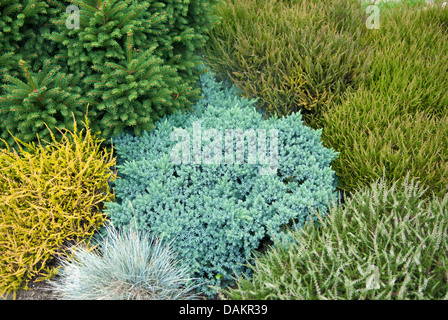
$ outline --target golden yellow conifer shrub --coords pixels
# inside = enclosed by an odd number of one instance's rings
[[[87,240],[106,222],[107,216],[102,211],[102,202],[114,200],[114,195],[109,186],[109,181],[115,180],[117,174],[114,170],[115,162],[112,149],[102,149],[102,141],[91,133],[86,117],[85,129],[79,130],[75,124],[73,132],[68,130],[60,131],[63,135],[61,140],[57,141],[53,134],[51,136],[53,141],[44,146],[40,140],[38,144],[22,142],[16,138],[17,147],[13,148],[9,145],[0,152],[0,295],[11,293],[15,294],[19,289],[26,289],[29,282],[49,279],[58,271],[54,263],[56,257],[66,255],[69,244]]]

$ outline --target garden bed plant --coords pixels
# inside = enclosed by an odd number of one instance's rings
[[[28,0],[24,1],[0,0],[0,170],[0,293],[21,299],[36,280],[44,280],[46,290],[56,299],[342,299],[417,300],[448,298],[448,91],[448,7],[441,1],[424,1],[296,0],[148,1],[126,0]],[[80,28],[69,28],[66,22],[75,17],[65,10],[70,4],[81,9]],[[264,145],[264,152],[250,153]]]

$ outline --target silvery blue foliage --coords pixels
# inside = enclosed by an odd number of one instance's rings
[[[330,165],[337,155],[335,151],[322,147],[320,130],[313,130],[303,124],[301,114],[297,113],[284,118],[264,119],[254,105],[255,101],[239,97],[236,87],[225,87],[216,81],[211,73],[207,72],[199,78],[204,97],[195,105],[191,114],[179,113],[168,116],[157,122],[157,128],[138,137],[125,133],[116,138],[114,144],[117,155],[118,178],[114,183],[116,202],[106,203],[106,210],[114,225],[119,227],[129,224],[133,216],[140,229],[146,229],[171,242],[173,247],[195,271],[194,278],[202,278],[206,285],[223,286],[231,284],[233,272],[241,274],[249,271],[245,264],[251,260],[252,254],[265,240],[274,237],[284,240],[283,230],[294,223],[298,228],[306,221],[311,208],[325,210],[330,197],[336,196],[336,176]],[[260,174],[260,169],[268,165],[260,163],[248,163],[248,147],[244,148],[245,162],[228,164],[223,161],[217,164],[191,163],[174,163],[170,155],[172,150],[181,140],[171,140],[171,134],[177,127],[186,130],[191,138],[190,143],[196,138],[193,134],[194,123],[200,123],[203,132],[208,129],[216,129],[224,134],[225,129],[266,130],[266,148],[268,154],[273,140],[269,133],[274,128],[278,133],[278,163],[274,174]],[[213,294],[213,290],[205,286],[201,290],[207,294]],[[208,142],[202,141],[202,153]],[[233,151],[237,153],[237,144],[233,142]],[[194,149],[193,145],[190,150],[193,160]]]

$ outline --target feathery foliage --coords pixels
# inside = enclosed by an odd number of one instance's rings
[[[100,151],[101,141],[92,135],[86,122],[87,131],[78,130],[75,122],[74,131],[62,130],[62,139],[58,141],[52,136],[53,142],[45,147],[32,143],[26,144],[16,139],[18,150],[13,150],[8,146],[0,152],[0,295],[13,292],[14,297],[18,289],[26,289],[30,280],[45,280],[53,276],[57,270],[54,266],[54,257],[67,254],[64,247],[70,241],[80,242],[89,239],[93,234],[106,221],[106,215],[102,213],[103,201],[113,201],[114,197],[109,188],[109,181],[115,180],[115,174],[111,170],[115,163],[112,153],[106,150]]]
[[[362,22],[364,17],[359,0],[338,0],[330,3],[319,1],[296,1],[292,2],[256,0],[228,0],[216,8],[217,15],[223,16],[220,24],[216,26],[210,34],[210,39],[203,51],[210,66],[223,79],[229,79],[238,86],[246,97],[258,97],[257,106],[271,114],[284,116],[300,110],[308,121],[315,117],[332,102],[338,101],[346,90],[357,88],[359,84],[368,79],[370,75],[368,69],[370,62],[368,52],[361,41],[361,36],[364,31]],[[349,32],[342,32],[340,25],[342,13],[349,27]]]
[[[448,298],[448,242],[446,231],[448,227],[448,194],[443,198],[423,199],[424,188],[408,175],[402,183],[387,184],[383,178],[357,193],[342,206],[332,202],[329,214],[323,218],[318,214],[320,226],[308,222],[301,230],[293,233],[295,241],[289,246],[273,246],[262,256],[257,257],[253,270],[253,278],[237,277],[237,288],[228,288],[221,293],[227,298],[236,299],[277,299],[370,300],[435,300]]]
[[[442,21],[448,22],[448,10],[434,7],[419,11],[408,6],[391,7],[381,15],[381,27],[377,30],[371,30],[365,36],[365,40],[374,50],[371,68],[373,73],[371,80],[354,92],[347,93],[344,97],[344,101],[324,111],[321,120],[323,131],[322,138],[325,146],[333,148],[341,155],[332,163],[340,181],[339,187],[350,193],[367,186],[382,175],[382,167],[386,167],[386,178],[390,182],[403,179],[408,171],[429,188],[428,197],[432,191],[442,198],[448,190],[448,163],[446,155],[448,151],[448,93],[445,89],[448,85],[448,37]]]
[[[448,192],[448,159],[446,155],[448,151],[448,115],[438,117],[419,111],[412,113],[403,112],[394,98],[362,89],[348,96],[345,102],[332,108],[323,115],[324,127],[322,137],[325,146],[333,148],[341,154],[333,163],[333,167],[338,176],[339,188],[350,193],[367,186],[374,180],[382,176],[383,167],[387,168],[385,177],[390,182],[403,179],[408,172],[417,178],[429,188],[428,197],[433,191],[441,198]]]
[[[373,49],[371,69],[373,76],[366,86],[370,91],[379,93],[383,96],[391,98],[402,111],[412,113],[416,111],[422,111],[439,116],[446,114],[448,103],[448,92],[444,89],[448,84],[448,57],[446,53],[448,49],[448,41],[446,25],[448,21],[448,8],[439,8],[432,5],[425,10],[419,10],[411,6],[402,5],[397,7],[393,7],[386,11],[381,11],[380,29],[373,29],[365,35],[365,40]]]
[[[51,281],[52,288],[59,298],[70,300],[187,300],[199,298],[194,291],[196,285],[193,279],[189,278],[190,272],[188,267],[181,265],[176,253],[171,249],[170,244],[166,244],[145,232],[138,231],[132,227],[118,231],[110,225],[106,225],[106,235],[97,243],[95,248],[90,248],[83,246],[73,246],[69,249],[73,254],[67,259],[62,259],[57,279]]]

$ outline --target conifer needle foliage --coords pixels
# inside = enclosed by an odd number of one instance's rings
[[[6,140],[9,129],[19,138],[26,142],[38,139],[36,133],[43,135],[41,122],[34,126],[28,124],[38,118],[43,120],[50,128],[67,126],[64,103],[74,100],[69,110],[77,116],[85,113],[85,106],[89,104],[88,116],[94,132],[101,132],[102,138],[109,138],[127,127],[133,129],[137,135],[143,130],[150,130],[155,122],[163,115],[187,110],[200,95],[197,87],[199,58],[196,50],[205,44],[207,35],[218,19],[211,12],[218,0],[167,1],[111,0],[51,0],[43,1],[31,0],[17,1],[1,0],[0,5],[0,70],[2,74],[0,81],[0,95],[5,104],[2,110],[29,109],[35,110],[25,120],[26,124],[22,126],[22,117],[9,117],[7,121],[0,123],[0,135]],[[27,90],[25,86],[34,73],[59,69],[60,74],[51,74],[48,78],[56,78],[45,82],[45,89],[28,84],[35,95],[35,89],[63,96],[47,104],[42,104],[39,99],[25,99],[23,93]],[[69,5],[79,8],[79,27],[68,27],[67,21],[73,21],[73,12],[65,12]],[[72,73],[77,85],[70,83],[71,87],[80,87],[73,93],[62,90],[59,86],[61,79],[72,79]],[[61,117],[36,116],[37,109],[54,116],[56,110],[61,110]],[[4,88],[11,81],[17,86]],[[23,71],[22,60],[27,64],[27,70]]]
[[[154,122],[165,115],[178,111],[184,111],[189,104],[187,97],[193,93],[192,89],[178,76],[175,69],[168,65],[164,65],[162,59],[154,55],[156,45],[141,53],[134,52],[133,41],[133,35],[129,32],[126,50],[127,59],[120,63],[108,62],[103,66],[98,65],[93,68],[99,74],[88,77],[84,80],[93,83],[94,89],[88,93],[89,97],[100,97],[97,107],[98,111],[104,114],[100,119],[106,136],[117,135],[126,127],[134,127],[137,135],[143,130],[151,130],[154,126]]]
[[[26,82],[22,81],[18,78],[7,75],[5,77],[9,84],[4,85],[5,95],[0,97],[0,114],[2,121],[3,133],[1,137],[12,146],[14,140],[13,136],[19,137],[25,142],[29,142],[35,139],[36,135],[44,142],[51,141],[49,128],[54,131],[57,125],[60,129],[73,129],[73,115],[77,121],[81,121],[85,106],[79,98],[81,90],[78,85],[81,74],[76,77],[70,74],[59,73],[60,67],[51,67],[50,59],[46,61],[42,70],[36,73],[31,72],[28,64],[21,59],[19,63]]]
[[[225,286],[232,282],[231,275],[249,272],[243,264],[252,258],[252,253],[274,236],[288,238],[283,229],[295,223],[299,228],[308,216],[311,208],[325,207],[329,197],[336,197],[337,181],[330,164],[337,155],[334,151],[323,147],[320,140],[320,132],[304,125],[300,113],[291,115],[286,118],[266,120],[254,105],[255,101],[238,97],[236,87],[228,88],[217,82],[209,71],[199,77],[204,97],[196,103],[191,113],[179,113],[167,116],[157,122],[156,128],[137,137],[129,133],[123,133],[114,140],[114,146],[118,156],[117,165],[120,174],[114,186],[117,201],[106,203],[106,212],[115,226],[119,228],[126,226],[135,219],[137,228],[157,234],[161,239],[172,242],[173,247],[192,269],[193,277],[201,279],[202,284],[198,289],[208,296],[213,296],[217,291],[209,286]],[[207,163],[207,145],[206,130],[216,130],[219,134],[213,135],[214,143],[223,144],[225,131],[234,129],[248,132],[262,130],[267,133],[264,138],[270,142],[265,151],[261,151],[259,134],[257,155],[250,155],[249,149],[258,144],[250,138],[243,139],[243,146],[231,140],[225,143],[225,148],[230,150],[235,159],[240,151],[243,157],[242,163]],[[178,142],[171,138],[178,128],[188,132],[189,140],[204,136],[198,144],[199,162],[186,158],[187,162],[175,163],[171,156]],[[259,161],[252,162],[249,157],[261,159],[267,150],[272,157],[276,152],[273,147],[275,138],[270,132],[278,130],[278,166],[272,174],[260,174],[260,170],[266,166]],[[200,133],[193,131],[198,122],[203,128]],[[185,148],[191,156],[191,144]],[[214,151],[216,157],[220,151]]]

